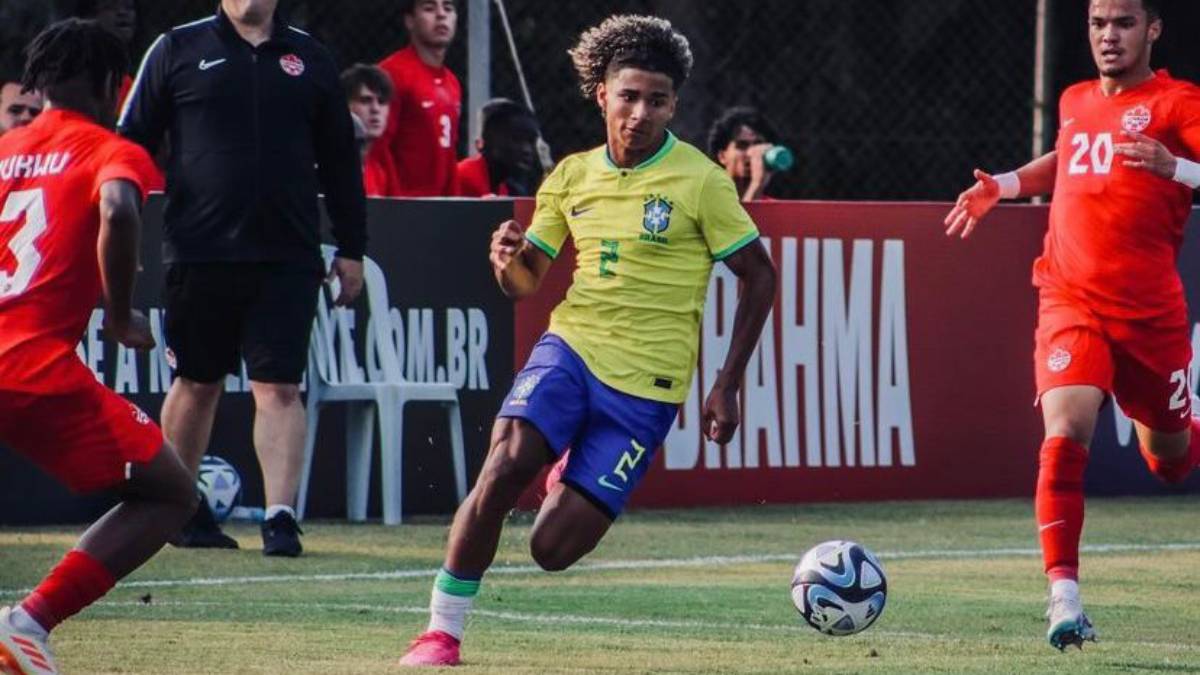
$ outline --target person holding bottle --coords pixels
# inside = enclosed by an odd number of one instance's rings
[[[776,173],[790,170],[794,164],[794,156],[788,148],[778,144],[778,135],[772,125],[757,109],[746,106],[737,106],[726,109],[711,126],[708,138],[708,149],[710,157],[724,168],[734,182],[742,202],[766,199],[765,190]]]

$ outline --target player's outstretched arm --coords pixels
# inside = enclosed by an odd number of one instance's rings
[[[139,253],[141,193],[137,185],[125,179],[115,179],[104,182],[100,189],[100,226],[97,251],[101,275],[105,313],[104,326],[109,335],[125,346],[137,349],[150,349],[156,344],[145,316],[132,308],[133,289],[137,271]]]
[[[703,431],[709,439],[718,443],[727,443],[733,436],[739,423],[738,395],[749,358],[760,337],[764,324],[775,300],[777,279],[776,270],[760,240],[743,247],[724,261],[738,278],[743,287],[735,315],[731,341],[725,360],[705,402],[703,412]]]
[[[545,252],[529,243],[525,238],[523,229],[520,224],[513,220],[503,222],[492,235],[489,250],[489,259],[493,266],[495,277],[502,291],[511,299],[518,300],[535,293],[553,261]]]
[[[1114,145],[1115,152],[1124,157],[1123,164],[1128,167],[1148,171],[1161,178],[1172,180],[1188,186],[1194,190],[1200,188],[1200,164],[1181,157],[1177,157],[1163,144],[1157,140],[1141,133],[1125,131],[1124,136],[1129,140]]]
[[[1013,172],[994,176],[976,168],[974,174],[976,183],[960,194],[954,206],[944,220],[947,236],[968,237],[982,218],[1002,199],[1012,199],[1047,194],[1053,191],[1057,166],[1057,151],[1051,151]]]

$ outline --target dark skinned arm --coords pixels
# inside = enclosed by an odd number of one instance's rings
[[[111,337],[127,347],[138,349],[151,349],[155,344],[147,319],[142,313],[132,309],[133,290],[137,272],[141,223],[140,214],[142,198],[139,188],[132,182],[122,179],[113,179],[102,184],[100,190],[100,227],[97,245],[105,312],[104,325],[106,331]]]
[[[723,444],[731,440],[740,420],[738,398],[749,359],[758,341],[767,317],[773,306],[777,287],[776,269],[759,239],[747,245],[723,261],[738,278],[742,290],[735,315],[731,343],[724,362],[705,402],[703,413],[703,431],[710,440]]]

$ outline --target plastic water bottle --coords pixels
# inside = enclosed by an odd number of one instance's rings
[[[773,145],[764,152],[763,157],[764,165],[769,171],[776,172],[785,172],[790,170],[795,164],[795,158],[793,153],[788,147],[780,145]]]
[[[261,507],[251,507],[237,506],[232,509],[229,518],[230,520],[254,522],[255,523],[260,523],[264,520],[265,510]]]

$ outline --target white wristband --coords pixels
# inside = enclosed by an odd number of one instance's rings
[[[1020,195],[1021,183],[1018,175],[1015,171],[996,175],[994,178],[999,185],[1000,195],[1000,199],[1017,199]]]
[[[1173,180],[1189,187],[1194,190],[1200,188],[1200,163],[1194,162],[1181,157],[1176,157],[1176,168],[1173,176]]]

